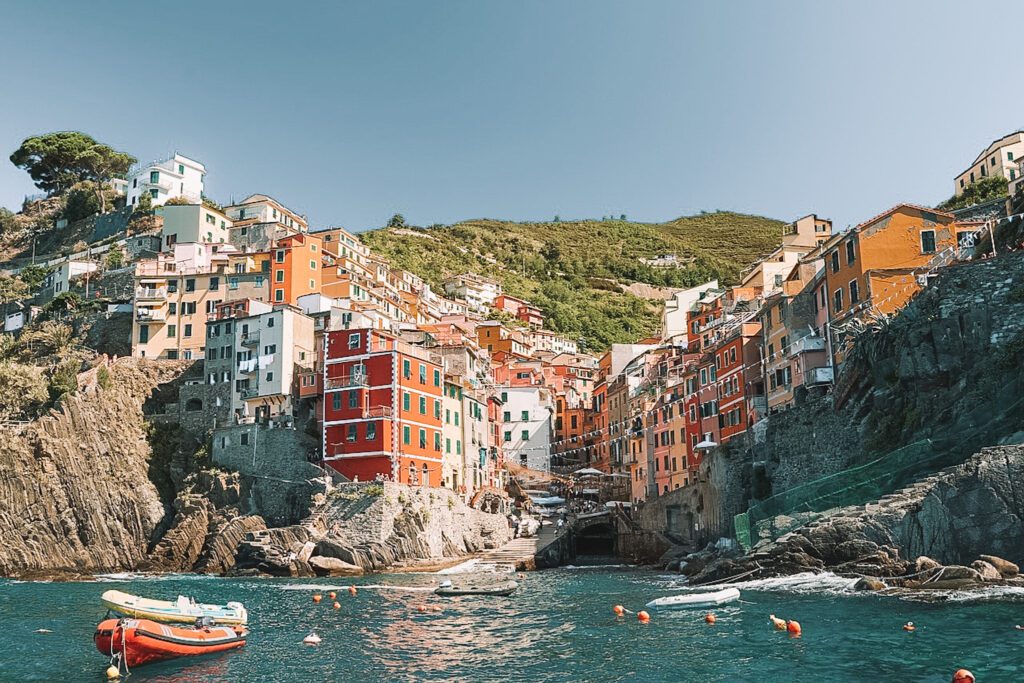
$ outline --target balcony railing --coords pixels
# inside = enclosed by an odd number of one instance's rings
[[[366,374],[353,374],[334,378],[328,378],[326,381],[326,389],[337,389],[363,387],[369,386]]]
[[[834,383],[834,368],[831,366],[824,366],[822,367],[812,368],[807,371],[805,377],[805,384],[809,386],[814,386]]]
[[[825,341],[823,337],[817,336],[806,336],[796,341],[791,345],[790,352],[790,356],[795,356],[807,352],[816,352],[825,350]]]
[[[240,341],[243,346],[258,346],[260,341],[260,337],[259,333],[242,333]]]
[[[252,399],[260,396],[259,389],[257,388],[246,388],[241,390],[240,394],[242,399],[245,400]]]
[[[140,322],[164,322],[166,319],[166,314],[164,310],[145,307],[136,308],[136,320]]]
[[[135,300],[163,300],[167,298],[168,291],[166,287],[148,288],[150,287],[137,287],[135,290]]]
[[[387,406],[372,406],[363,411],[363,419],[390,419],[393,415],[393,411],[391,407]]]

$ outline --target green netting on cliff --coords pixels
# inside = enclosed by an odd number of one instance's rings
[[[1024,403],[1022,399],[1014,402],[993,416],[991,406],[983,406],[958,416],[949,427],[948,432],[957,436],[923,439],[890,452],[863,465],[821,478],[772,496],[750,507],[747,512],[736,516],[734,522],[737,541],[747,549],[763,540],[773,540],[843,507],[867,504],[907,486],[926,475],[960,462],[983,447],[996,444],[1002,436],[1015,432],[1020,428],[1019,422],[1013,419],[1016,409]]]

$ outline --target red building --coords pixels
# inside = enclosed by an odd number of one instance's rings
[[[323,448],[326,463],[349,479],[371,480],[380,474],[400,483],[441,486],[442,428],[442,367],[426,351],[379,330],[332,330],[327,336],[324,365]]]
[[[759,323],[749,322],[740,324],[730,330],[725,339],[714,351],[718,382],[718,412],[720,416],[721,438],[723,443],[746,431],[750,422],[748,398],[757,395],[761,382],[759,350],[761,327]]]

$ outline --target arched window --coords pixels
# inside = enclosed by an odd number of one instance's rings
[[[202,401],[197,398],[192,398],[187,401],[185,407],[187,412],[195,412],[202,411],[203,407]]]
[[[415,463],[410,462],[409,467],[409,483],[414,485],[416,478],[416,470]]]
[[[428,467],[425,462],[422,467],[422,484],[426,486],[429,482],[429,478]]]

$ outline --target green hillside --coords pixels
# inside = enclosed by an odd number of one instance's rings
[[[620,220],[522,223],[482,219],[429,228],[383,228],[360,235],[368,245],[397,266],[420,275],[439,290],[443,276],[470,270],[499,280],[509,294],[525,298],[540,306],[548,319],[547,327],[573,338],[583,338],[590,350],[601,350],[614,342],[632,342],[653,332],[658,325],[661,303],[642,299],[623,291],[619,284],[644,283],[657,286],[688,287],[716,278],[726,283],[734,283],[743,269],[781,244],[782,222],[766,218],[720,211],[656,224],[637,223]],[[676,254],[686,265],[676,268],[654,268],[639,261],[662,254]]]

